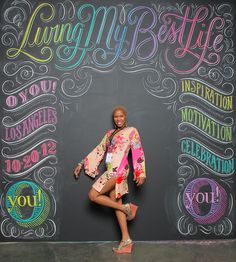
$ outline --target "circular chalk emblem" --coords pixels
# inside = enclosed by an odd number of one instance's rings
[[[6,199],[5,201],[7,210],[10,216],[15,220],[17,224],[25,228],[32,228],[41,225],[47,218],[49,214],[51,206],[49,198],[47,194],[44,190],[36,184],[30,181],[21,181],[12,185],[8,190],[6,194]]]

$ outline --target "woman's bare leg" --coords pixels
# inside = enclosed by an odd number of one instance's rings
[[[128,230],[127,223],[126,214],[125,214],[119,210],[115,210],[116,215],[121,232],[122,236],[122,240],[126,240],[130,238]],[[122,204],[122,198],[116,199],[115,195],[115,191],[114,189],[109,192],[109,194],[110,198],[114,201],[119,202],[117,203]]]
[[[115,188],[116,180],[116,178],[114,177],[108,180],[102,189],[101,192],[98,192],[93,188],[92,187],[88,194],[90,200],[98,204],[116,209],[117,209],[125,213],[126,211],[125,207],[120,203],[112,199],[106,195],[105,194],[109,192]]]

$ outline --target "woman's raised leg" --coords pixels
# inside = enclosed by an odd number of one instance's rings
[[[98,192],[92,187],[88,194],[90,200],[98,204],[116,209],[117,209],[125,213],[126,215],[127,209],[124,205],[116,201],[111,199],[110,197],[105,194],[108,193],[112,190],[114,190],[116,182],[116,178],[115,177],[111,177],[106,183],[102,189],[101,192]]]

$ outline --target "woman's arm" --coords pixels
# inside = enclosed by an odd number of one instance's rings
[[[74,174],[77,179],[78,175],[84,166],[85,173],[90,176],[94,178],[97,174],[98,176],[98,167],[102,160],[103,160],[105,152],[106,152],[108,139],[110,132],[111,131],[108,131],[103,138],[99,144],[85,157],[82,161],[78,163],[74,171]]]
[[[130,136],[131,144],[132,159],[134,172],[134,180],[137,184],[138,186],[144,183],[146,177],[145,160],[144,152],[142,146],[140,137],[138,132],[136,128],[134,128],[131,132]]]
[[[75,179],[78,179],[79,177],[79,173],[80,173],[82,169],[84,164],[84,160],[82,160],[82,161],[78,163],[74,170],[74,175]]]

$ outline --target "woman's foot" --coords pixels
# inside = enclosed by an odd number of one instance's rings
[[[134,219],[135,218],[138,207],[138,206],[135,205],[131,203],[127,204],[125,204],[124,207],[124,211],[126,215],[128,221],[130,221]]]
[[[129,238],[126,240],[122,240],[117,248],[113,247],[113,252],[115,252],[117,254],[127,253],[131,253],[132,251],[133,243],[131,239]]]

